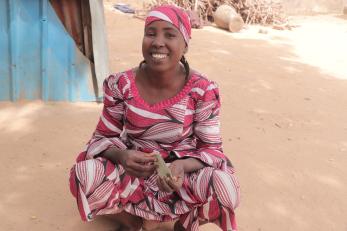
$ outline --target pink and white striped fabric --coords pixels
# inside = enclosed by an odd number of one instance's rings
[[[104,108],[96,129],[84,152],[77,157],[77,162],[71,170],[70,181],[70,188],[72,193],[76,198],[79,211],[83,220],[90,221],[97,215],[118,213],[124,210],[129,213],[150,220],[166,221],[179,219],[187,230],[198,230],[199,220],[214,222],[223,230],[237,230],[234,211],[239,203],[239,185],[235,177],[233,168],[227,158],[222,151],[219,124],[219,118],[220,102],[218,88],[215,83],[199,74],[194,73],[180,92],[174,97],[152,105],[147,104],[140,96],[135,84],[135,74],[133,70],[109,76],[104,83]],[[206,164],[204,168],[192,173],[186,174],[182,188],[178,192],[170,193],[160,192],[156,184],[157,175],[155,174],[146,179],[141,179],[127,175],[121,165],[115,165],[103,158],[94,156],[111,147],[122,149],[134,149],[146,152],[159,151],[167,161],[179,158],[190,157],[199,159]]]
[[[183,9],[173,5],[162,5],[156,7],[149,12],[146,18],[145,22],[145,26],[147,26],[151,23],[155,21],[160,20],[166,21],[174,25],[181,33],[187,45],[188,45],[189,41],[191,37],[191,26],[189,17],[187,13]]]

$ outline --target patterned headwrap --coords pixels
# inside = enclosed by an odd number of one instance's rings
[[[166,21],[174,25],[181,33],[187,45],[188,45],[189,41],[191,37],[191,26],[189,17],[184,10],[180,8],[173,5],[164,5],[156,7],[149,12],[145,21],[145,26],[146,26],[155,21],[160,20]]]

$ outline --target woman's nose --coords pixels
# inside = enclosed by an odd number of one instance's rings
[[[157,35],[159,36],[155,36],[153,40],[152,45],[155,46],[159,47],[164,46],[164,40],[163,36]]]

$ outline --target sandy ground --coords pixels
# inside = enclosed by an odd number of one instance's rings
[[[326,15],[292,19],[300,26],[292,31],[274,31],[267,28],[268,34],[258,34],[259,27],[251,27],[237,34],[232,34],[210,27],[200,30],[194,30],[188,58],[191,65],[219,83],[222,97],[222,130],[224,149],[236,167],[241,186],[242,196],[241,206],[236,210],[240,231],[304,231],[308,230],[347,231],[347,42],[347,17]],[[14,230],[65,230],[69,231],[80,230],[112,230],[113,223],[101,217],[90,223],[81,222],[73,199],[68,190],[68,174],[76,156],[90,137],[97,122],[102,105],[92,103],[45,103],[40,102],[14,103],[0,103],[0,122],[1,172],[0,202],[1,230],[7,231]],[[138,64],[141,60],[141,43],[143,22],[109,9],[110,2],[106,2],[106,13],[111,67],[112,71],[120,71]],[[201,231],[216,230],[214,225],[205,225]]]

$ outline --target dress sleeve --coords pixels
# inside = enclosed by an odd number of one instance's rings
[[[120,149],[125,149],[128,147],[122,142],[121,135],[123,128],[124,101],[123,96],[122,85],[119,81],[119,76],[112,75],[106,79],[103,84],[104,98],[103,102],[104,106],[99,121],[91,139],[87,144],[85,155],[85,159],[90,159],[101,153],[103,151],[113,147]]]
[[[219,91],[218,87],[214,82],[210,82],[208,86],[201,97],[197,100],[195,113],[194,116],[194,123],[193,128],[194,134],[196,141],[196,149],[194,153],[187,154],[188,156],[196,158],[208,165],[220,169],[224,169],[229,162],[227,158],[223,153],[222,148],[222,141],[220,133],[220,102]]]

